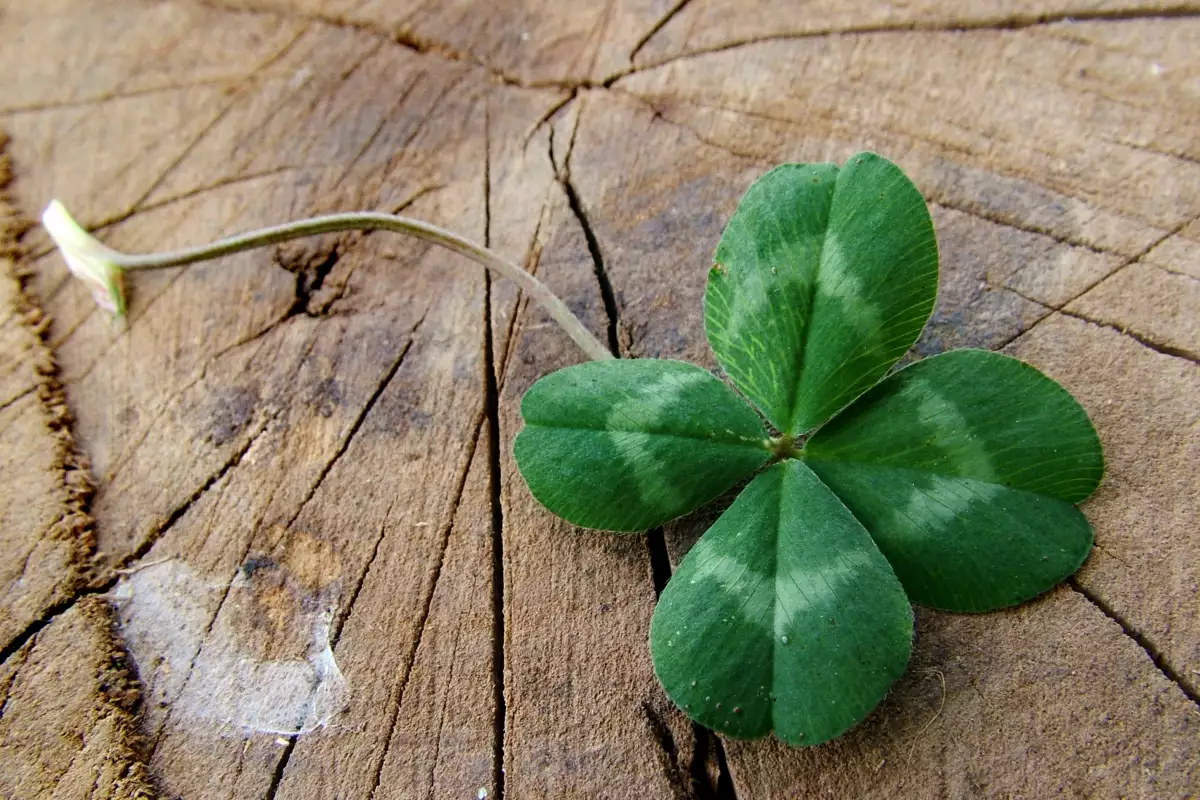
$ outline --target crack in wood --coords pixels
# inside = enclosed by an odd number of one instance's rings
[[[611,352],[615,355],[620,356],[620,349],[618,337],[618,308],[615,294],[607,273],[601,248],[587,216],[582,203],[569,175],[569,152],[559,180],[566,194],[569,206],[583,233],[593,262],[594,273],[597,281],[608,322],[607,327],[607,343]]]
[[[1200,354],[1193,354],[1189,351],[1154,342],[1117,325],[1096,321],[1076,312],[1066,311],[1067,307],[1104,282],[1126,269],[1141,262],[1161,244],[1179,234],[1185,229],[1200,220],[1200,215],[1179,223],[1145,246],[1136,254],[1129,258],[1115,269],[1091,282],[1075,293],[1072,297],[1057,305],[1049,305],[1028,297],[1009,287],[1004,288],[1025,299],[1051,309],[1052,311],[1093,324],[1111,329],[1138,342],[1147,348],[1163,354],[1181,358],[1196,363],[1200,363]],[[1000,350],[1027,335],[1045,321],[1053,318],[1056,314],[1052,313],[1040,318],[1027,328],[996,344],[993,349]],[[966,213],[972,213],[961,208]]]
[[[935,196],[932,192],[928,197],[928,203],[965,214],[983,221],[995,224],[1018,231],[1044,236],[1058,243],[1068,246],[1082,249],[1097,255],[1116,255],[1129,258],[1129,253],[1118,251],[1095,243],[1069,238],[1047,226],[1023,222],[1001,215],[985,207],[973,207],[955,203],[944,196]]]
[[[136,314],[127,314],[123,327],[116,336],[111,338],[81,372],[71,377],[70,381],[75,387],[85,381],[116,345],[126,337],[134,324],[145,316],[149,311],[181,278],[190,267],[177,268],[175,273],[138,310]],[[98,306],[91,305],[80,323],[72,327],[68,334],[57,344],[61,346],[68,343],[73,337],[93,315],[104,313]]]
[[[581,85],[591,85],[592,81],[527,81],[489,63],[483,58],[472,52],[458,49],[444,42],[435,41],[418,35],[409,28],[402,25],[395,30],[383,28],[367,20],[355,20],[345,16],[323,13],[290,13],[274,6],[257,4],[252,0],[231,5],[223,0],[194,0],[199,6],[225,13],[248,13],[269,15],[278,19],[293,20],[321,24],[329,27],[353,31],[403,47],[420,55],[431,55],[447,61],[463,63],[482,69],[494,80],[504,85],[527,89],[570,88]]]
[[[233,575],[224,587],[222,596],[208,620],[203,634],[200,638],[196,651],[189,662],[185,677],[176,698],[181,697],[192,677],[197,662],[208,638],[211,634],[219,616],[229,598],[233,585]],[[164,719],[149,749],[151,757],[156,752],[174,712],[175,704],[168,706]],[[252,536],[244,548],[238,560],[238,567],[234,574],[241,572],[254,541]],[[121,573],[117,572],[110,581],[110,588],[115,585]],[[255,523],[255,531],[262,524],[263,520],[261,516]],[[272,489],[267,505],[274,496],[277,487]],[[240,760],[238,770],[242,769]]]
[[[273,322],[265,329],[250,339],[252,341],[288,319],[301,314],[316,317],[321,315],[310,307],[315,295],[322,287],[326,279],[340,260],[348,236],[336,237],[326,252],[312,259],[305,259],[303,263],[294,263],[281,254],[281,250],[276,250],[276,259],[279,266],[295,275],[295,281],[293,302],[282,318]]]
[[[1076,575],[1067,580],[1068,585],[1085,598],[1103,614],[1118,625],[1124,634],[1135,642],[1146,654],[1159,672],[1170,681],[1200,710],[1200,693],[1190,685],[1147,636],[1139,630],[1109,604],[1088,588],[1080,584]]]
[[[264,418],[261,424],[218,470],[210,475],[186,500],[174,509],[161,524],[145,538],[133,552],[124,557],[113,571],[116,575],[147,555],[154,546],[200,499],[233,469],[239,465],[245,456],[262,435],[266,432],[272,422],[282,413],[280,409]],[[115,579],[110,576],[109,583]]]
[[[504,527],[499,410],[500,381],[491,324],[493,311],[492,294],[492,282],[489,275],[485,285],[484,322],[485,413],[488,424],[488,447],[489,497],[492,526],[492,647],[493,699],[495,710],[493,721],[493,785],[497,800],[503,800],[506,790],[504,762],[507,719],[507,703],[505,689],[505,645],[506,629],[505,604]]]
[[[387,507],[382,517],[378,534],[370,555],[349,596],[345,607],[336,620],[330,637],[330,648],[336,648],[346,621],[350,616],[386,536],[386,524],[394,505],[394,500]],[[478,439],[479,433],[479,423],[477,423],[473,441]],[[288,527],[292,526],[299,515],[299,511],[290,521]],[[411,346],[411,338],[420,323],[409,332],[410,339],[409,346]],[[308,499],[315,495],[315,485]],[[476,445],[473,443],[471,449],[472,457]],[[466,468],[470,468],[470,456]],[[461,480],[465,480],[465,470]]]
[[[533,138],[543,126],[550,122],[557,114],[565,108],[578,97],[579,89],[574,87],[558,102],[549,107],[530,127],[523,140],[523,149],[527,149]]]
[[[175,401],[207,378],[208,369],[226,354],[265,335],[274,324],[273,322],[266,330],[219,351],[207,360],[196,377],[165,399],[155,413],[149,424],[145,425],[139,438],[126,448],[107,473],[106,480],[111,485],[119,474],[120,475],[153,431],[159,421],[167,412]]]
[[[586,75],[591,76],[595,74],[596,66],[603,48],[605,35],[611,23],[616,0],[606,0],[604,10],[598,23],[589,34],[588,38],[589,42],[593,32],[596,36],[596,45],[588,64]],[[581,48],[581,55],[585,48]]]
[[[642,707],[650,729],[659,746],[661,763],[666,778],[676,797],[682,800],[737,800],[737,795],[719,738],[707,729],[690,720],[689,729],[693,738],[693,749],[691,758],[686,767],[680,760],[679,750],[672,732],[664,719],[649,702],[643,702]],[[708,772],[708,764],[710,749],[716,758],[718,769],[717,781],[714,785]]]
[[[117,217],[127,217],[132,215],[166,180],[195,150],[200,144],[226,117],[236,105],[236,97],[231,97],[218,112],[208,124],[204,126],[155,179],[134,201],[129,208]],[[135,159],[126,168],[131,168],[141,163],[140,159]],[[104,224],[109,221],[105,219]]]
[[[1187,279],[1191,281],[1200,281],[1200,276],[1186,272],[1180,270],[1163,264],[1151,262],[1154,266],[1171,275]]]
[[[725,794],[720,800],[736,799],[728,773],[719,771],[721,762],[716,757],[716,748],[719,744],[711,731],[694,721],[689,720],[693,743],[692,757],[688,771],[690,776],[693,796],[696,800],[718,800],[718,790],[724,786]],[[710,751],[719,769],[715,785],[709,771]]]
[[[1050,13],[1030,13],[999,16],[984,16],[974,19],[951,19],[914,20],[855,26],[833,26],[805,31],[784,31],[728,41],[679,53],[657,61],[631,67],[602,81],[606,87],[629,75],[665,66],[680,61],[776,41],[797,41],[826,38],[913,33],[957,33],[977,31],[1016,31],[1072,22],[1123,22],[1141,20],[1186,19],[1200,17],[1200,7],[1192,3],[1178,3],[1151,10],[1135,7],[1109,10],[1083,7]]]
[[[689,789],[689,781],[681,767],[678,748],[671,730],[662,717],[649,702],[642,702],[642,710],[650,730],[658,744],[660,765],[675,796],[680,800],[685,800],[693,794]]]
[[[340,187],[351,173],[362,158],[370,149],[392,118],[393,114],[405,103],[415,89],[427,75],[424,71],[419,71],[398,94],[395,100],[380,117],[379,121],[373,130],[353,157],[348,160],[344,168],[332,185],[331,191]],[[397,152],[404,152],[416,134],[416,132],[397,148]],[[440,95],[427,116],[431,116],[441,99],[452,92],[452,89]],[[417,128],[418,132],[424,125],[424,119]]]
[[[729,145],[715,140],[702,134],[693,126],[684,121],[667,116],[666,112],[649,98],[634,92],[613,87],[610,91],[620,96],[626,97],[640,104],[652,113],[654,120],[662,122],[684,131],[702,144],[722,151],[738,158],[748,160],[756,164],[766,164],[770,159],[751,152],[738,150]],[[713,107],[688,101],[689,104],[699,108],[711,108]],[[721,109],[731,113],[749,116],[735,109]],[[790,122],[787,124],[800,124]]]
[[[1184,153],[1157,148],[1147,144],[1143,144],[1120,136],[1110,136],[1098,130],[1097,138],[1101,141],[1145,153],[1169,158],[1184,162],[1185,164],[1200,165],[1200,158]]]
[[[36,385],[30,385],[0,404],[0,412],[9,408],[35,392],[37,388]]]
[[[433,738],[435,743],[434,750],[426,793],[427,798],[437,798],[436,788],[437,768],[441,753],[442,737],[445,726],[446,709],[449,703],[449,691],[445,691],[442,695],[438,716],[437,730]],[[458,648],[461,630],[456,629],[448,663],[449,667],[446,680],[446,686],[450,687],[453,683],[454,669],[458,661]],[[502,798],[502,793],[498,792],[497,796]]]
[[[728,763],[723,742],[719,736],[710,734],[718,765],[718,779],[715,796],[717,800],[737,800],[738,796],[735,784]]]
[[[8,658],[0,661],[3,666],[11,670],[7,680],[0,687],[0,720],[2,720],[11,694],[12,686],[17,676],[27,660],[32,645],[28,641],[24,646],[11,654],[11,665]]]
[[[516,349],[513,345],[521,332],[521,319],[528,302],[522,289],[517,287],[515,296],[512,302],[512,312],[505,331],[504,346],[495,365],[498,387],[503,388],[508,370],[509,361]],[[544,244],[540,240],[543,227],[551,213],[550,202],[544,196],[542,206],[522,264],[525,270],[536,277]]]
[[[0,109],[0,118],[30,114],[97,107],[111,102],[182,91],[199,88],[227,86],[245,80],[241,77],[226,76],[164,86],[159,86],[126,92],[116,91],[78,100],[55,101],[17,106]]]
[[[121,215],[109,218],[100,224],[88,227],[93,235],[126,221],[138,214],[162,209],[214,191],[265,178],[303,171],[315,171],[334,166],[330,164],[317,165],[287,165],[251,173],[247,173],[224,177],[214,182],[163,198],[152,203],[142,203]]]
[[[81,595],[76,595],[53,605],[44,610],[40,616],[32,621],[19,633],[14,636],[0,651],[0,664],[5,664],[18,653],[36,637],[38,633],[46,627],[56,618],[67,611],[77,602]]]
[[[467,453],[453,497],[450,516],[441,533],[438,560],[428,589],[423,600],[422,610],[418,620],[416,639],[403,664],[397,689],[395,702],[390,709],[383,739],[385,743],[374,764],[372,786],[369,796],[373,798],[379,790],[383,768],[398,719],[408,681],[420,649],[429,620],[433,600],[444,566],[450,539],[465,490],[468,474],[481,437],[483,425],[487,414],[481,414],[477,420],[471,446]]]
[[[290,528],[316,493],[337,462],[346,452],[355,436],[361,428],[369,414],[399,370],[413,345],[413,338],[428,314],[428,308],[410,329],[407,335],[407,339],[398,356],[388,368],[383,378],[352,423],[347,435],[340,444],[338,449],[330,460],[326,462],[313,484],[288,521],[286,528]]]
[[[635,44],[629,55],[628,60],[633,64],[638,53],[673,19],[689,4],[692,0],[680,0],[663,15]]]
[[[660,597],[670,579],[672,572],[669,556],[665,541],[664,529],[660,526],[646,533],[645,537],[650,561],[656,599]]]
[[[1157,340],[1124,326],[1091,318],[1081,313],[1064,308],[1057,311],[1062,314],[1104,328],[1115,331],[1137,342],[1148,349],[1160,354],[1182,359],[1195,364],[1200,364],[1200,353],[1186,348],[1174,346]]]
[[[298,742],[299,736],[294,734],[287,737],[287,742],[273,771],[271,781],[264,795],[264,800],[275,800],[287,766]]]

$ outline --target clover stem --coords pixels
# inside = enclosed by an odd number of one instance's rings
[[[116,266],[129,270],[174,267],[210,260],[239,252],[324,233],[354,230],[384,230],[408,235],[436,244],[465,256],[502,277],[512,281],[532,296],[592,360],[610,360],[615,356],[596,338],[555,294],[528,272],[487,249],[437,226],[407,217],[374,212],[350,212],[314,217],[251,231],[219,240],[210,244],[168,252],[140,255],[116,253],[109,256]]]

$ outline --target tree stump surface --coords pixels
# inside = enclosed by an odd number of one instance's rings
[[[1152,0],[817,0],[796,4],[730,0],[517,0],[510,2],[383,0],[11,0],[0,13],[0,128],[6,132],[0,278],[0,795],[7,797],[357,798],[1190,797],[1200,788],[1200,5]],[[1005,612],[961,616],[918,609],[913,663],[878,710],[843,738],[815,749],[727,740],[691,725],[655,684],[646,637],[659,583],[713,516],[700,514],[645,537],[575,531],[532,500],[511,459],[522,394],[538,377],[582,358],[568,338],[514,289],[457,256],[385,233],[334,235],[194,266],[132,276],[129,325],[111,324],[31,221],[56,196],[107,243],[130,252],[177,247],[316,212],[399,209],[484,243],[536,273],[623,356],[681,358],[712,367],[700,313],[706,271],[724,223],[753,179],[779,161],[840,161],[863,148],[898,161],[929,198],[943,258],[939,304],[916,354],[964,346],[1004,349],[1066,384],[1090,412],[1106,448],[1108,475],[1085,509],[1098,545],[1079,575],[1041,598]]]

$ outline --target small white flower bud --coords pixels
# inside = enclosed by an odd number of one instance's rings
[[[124,316],[126,309],[123,282],[124,271],[117,263],[120,254],[103,244],[92,236],[75,221],[59,201],[53,199],[42,214],[43,225],[59,248],[71,272],[88,286],[97,304],[117,318]]]

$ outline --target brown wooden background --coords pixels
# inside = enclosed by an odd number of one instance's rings
[[[1186,797],[1200,788],[1200,5],[1159,0],[749,0],[328,0],[9,0],[0,11],[0,126],[8,135],[0,351],[0,795],[16,797],[354,798],[727,797]],[[346,235],[133,278],[129,326],[107,322],[30,221],[56,196],[111,245],[135,251],[195,243],[252,226],[334,209],[402,210],[477,239],[535,271],[623,354],[710,361],[699,309],[709,256],[739,196],[757,175],[781,160],[839,160],[869,148],[900,162],[930,198],[943,255],[940,305],[918,348],[1000,347],[1049,371],[1085,403],[1107,448],[1109,476],[1086,508],[1099,544],[1076,580],[1017,610],[974,617],[922,612],[911,670],[863,727],[817,750],[726,741],[690,726],[655,685],[646,642],[657,587],[705,521],[687,520],[651,537],[582,533],[554,519],[531,499],[510,458],[520,395],[539,375],[580,359],[569,340],[514,291],[456,257],[387,235]],[[329,644],[349,687],[349,705],[323,728],[297,736],[250,732],[233,721],[219,678],[230,663],[304,663],[314,621],[327,611]],[[143,589],[165,566],[191,578],[157,601]]]

